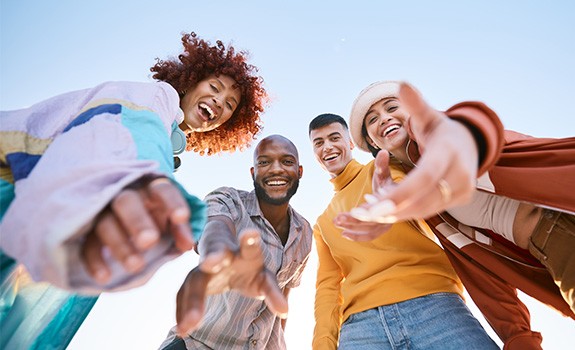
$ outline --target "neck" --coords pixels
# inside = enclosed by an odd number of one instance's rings
[[[259,206],[264,216],[272,226],[277,234],[284,245],[287,241],[289,234],[290,220],[288,212],[289,203],[278,205],[270,204],[262,201],[258,199]]]
[[[402,166],[404,167],[406,171],[413,169],[415,165],[410,158],[408,154],[408,149],[409,143],[407,142],[401,147],[399,147],[390,152],[391,155],[401,162]]]
[[[352,158],[347,162],[343,168],[339,173],[335,173],[329,172],[331,179],[333,179],[335,178],[344,172],[347,167],[351,162],[354,159]]]

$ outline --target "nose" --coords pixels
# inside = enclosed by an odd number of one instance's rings
[[[212,98],[212,99],[215,105],[218,109],[221,109],[221,105],[222,105],[220,101],[220,98],[216,96],[215,96],[213,97]]]
[[[384,125],[390,122],[393,119],[390,117],[382,116],[381,119],[381,125]]]
[[[274,173],[278,173],[283,172],[283,168],[281,162],[279,161],[273,161],[271,164],[270,168],[270,172]]]
[[[332,150],[333,148],[333,144],[329,141],[325,141],[327,142],[324,142],[323,148],[324,152],[327,152]]]

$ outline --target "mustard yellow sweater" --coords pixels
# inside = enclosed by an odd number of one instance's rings
[[[424,229],[417,230],[414,224],[403,222],[394,224],[390,230],[375,240],[368,242],[353,242],[342,237],[341,230],[333,224],[333,219],[338,213],[346,212],[364,202],[364,194],[372,192],[371,181],[374,169],[373,161],[364,166],[353,159],[339,176],[331,180],[334,186],[335,194],[328,207],[319,217],[314,227],[314,236],[317,248],[319,262],[317,274],[315,308],[316,327],[314,331],[313,350],[337,349],[340,325],[349,315],[376,307],[395,303],[438,292],[450,292],[462,295],[462,286],[441,247],[433,241],[433,235],[422,220],[420,224]],[[399,169],[392,168],[392,178],[397,182],[404,176]]]

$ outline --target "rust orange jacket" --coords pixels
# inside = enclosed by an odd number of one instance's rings
[[[487,230],[468,227],[458,222],[445,212],[426,220],[442,244],[451,262],[473,300],[504,343],[504,349],[541,349],[541,334],[531,331],[529,310],[517,297],[517,289],[559,311],[566,316],[575,319],[575,315],[564,300],[547,270],[526,251]],[[545,207],[575,214],[575,137],[565,138],[536,138],[503,129],[502,123],[494,112],[481,102],[463,102],[452,107],[445,113],[451,118],[461,121],[468,126],[479,141],[480,153],[480,164],[478,176],[478,189]]]

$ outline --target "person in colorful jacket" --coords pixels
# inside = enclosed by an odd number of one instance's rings
[[[321,114],[310,122],[309,133],[316,158],[322,167],[330,174],[335,193],[326,209],[318,218],[314,228],[314,235],[318,256],[315,308],[315,325],[312,349],[393,349],[403,345],[419,349],[494,349],[498,348],[466,306],[463,299],[463,287],[447,257],[423,221],[414,220],[395,223],[388,233],[370,242],[352,242],[342,237],[342,231],[334,220],[340,213],[349,211],[363,201],[364,195],[372,192],[373,162],[363,165],[354,160],[351,153],[353,148],[346,122],[340,116],[332,114]],[[392,171],[392,177],[398,180],[404,175],[398,171]]]
[[[410,85],[397,82],[377,82],[363,90],[354,103],[350,117],[352,138],[358,147],[376,156],[375,190],[366,203],[339,217],[339,224],[346,229],[344,236],[363,242],[385,234],[389,223],[409,217],[428,217],[427,222],[438,238],[471,296],[508,349],[540,349],[541,335],[531,330],[528,310],[517,296],[516,288],[555,308],[565,315],[575,319],[573,299],[575,256],[575,206],[575,196],[565,189],[575,185],[575,138],[535,138],[504,129],[496,114],[481,102],[461,102],[442,114],[430,108]],[[438,140],[449,134],[456,147],[458,138],[451,134],[434,132],[444,123],[457,123],[471,131],[467,134],[468,140],[475,140],[476,148],[470,152],[472,160],[478,164],[477,180],[465,185],[476,184],[477,189],[454,200],[454,189],[461,185],[461,179],[446,170],[441,158],[450,156],[449,146],[441,148]],[[409,174],[403,183],[396,185],[389,178],[389,169],[423,174],[431,185],[422,185],[415,176],[407,187],[419,186],[424,193],[408,200],[395,192],[409,180]],[[452,159],[452,166],[457,166],[458,161],[467,157],[464,151]],[[422,204],[414,202],[423,202],[426,211],[416,212]],[[434,207],[441,214],[431,215]]]
[[[102,291],[113,291],[131,288],[146,282],[161,264],[194,247],[205,223],[205,205],[197,198],[190,195],[173,179],[174,155],[185,149],[205,154],[243,149],[261,129],[260,114],[263,110],[266,94],[261,77],[255,75],[256,68],[246,63],[246,55],[218,42],[213,46],[193,33],[182,35],[184,52],[176,58],[157,62],[151,69],[155,83],[107,82],[92,88],[63,94],[20,110],[0,112],[1,283],[0,348],[65,348]]]

